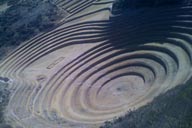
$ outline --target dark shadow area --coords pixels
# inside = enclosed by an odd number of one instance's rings
[[[170,7],[170,6],[191,5],[192,0],[116,0],[114,3],[113,7],[113,11],[120,10],[122,11],[128,9],[136,9],[147,8],[151,8],[166,7],[164,6]]]
[[[174,59],[175,63],[179,66],[179,58],[172,53],[167,49],[155,47],[144,47],[145,44],[150,43],[162,44],[167,43],[178,46],[183,49],[191,60],[191,53],[186,46],[182,41],[186,42],[191,45],[192,40],[191,40],[190,36],[186,36],[192,34],[192,32],[190,29],[192,26],[191,22],[183,22],[186,21],[191,21],[192,20],[191,16],[182,16],[189,14],[192,10],[190,6],[192,1],[188,0],[158,0],[153,1],[149,0],[122,0],[122,4],[121,2],[120,5],[115,5],[113,9],[118,9],[122,10],[117,13],[121,15],[119,15],[111,18],[112,21],[109,28],[110,34],[110,39],[109,43],[116,49],[120,49],[124,50],[126,49],[130,51],[147,50],[152,49],[150,50],[159,51],[165,53]],[[112,122],[106,122],[105,125],[99,128],[192,128],[192,78],[186,84],[180,85],[157,97],[150,103],[136,110],[129,111],[125,116],[114,119]],[[187,33],[182,35],[181,33]],[[120,2],[120,0],[115,2]]]
[[[130,48],[131,45],[141,45],[147,43],[156,42],[161,43],[165,43],[169,37],[176,38],[182,38],[190,43],[190,41],[184,38],[184,36],[175,34],[180,32],[187,33],[191,34],[192,32],[186,28],[192,26],[190,22],[183,22],[186,20],[192,20],[191,16],[182,17],[182,15],[188,14],[190,13],[192,9],[190,8],[180,8],[183,6],[179,6],[179,7],[170,8],[166,7],[163,7],[159,9],[147,9],[141,10],[133,15],[128,11],[119,16],[113,17],[112,16],[111,21],[109,29],[109,39],[110,39],[109,43],[115,47],[120,48],[125,48],[125,45],[121,46],[122,44],[126,44],[126,46]],[[173,27],[175,26],[180,26],[178,27]],[[187,27],[185,28],[180,28],[182,27]]]

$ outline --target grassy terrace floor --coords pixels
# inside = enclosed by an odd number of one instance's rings
[[[131,111],[127,114],[124,116],[114,120],[113,122],[106,122],[104,126],[100,127],[103,128],[163,128],[191,128],[192,126],[192,81],[190,80],[184,85],[182,85],[171,90],[166,93],[161,95],[154,99],[152,103],[150,103],[145,106],[140,108],[140,109]]]
[[[192,34],[191,15],[192,7],[187,4],[177,4],[173,6],[165,6],[165,3],[139,5],[139,9],[134,7],[119,9],[114,5],[113,0],[73,0],[69,2],[66,0],[40,1],[36,0],[17,4],[20,11],[13,13],[15,7],[8,13],[10,17],[13,14],[13,21],[9,21],[9,17],[4,16],[5,20],[0,22],[7,25],[0,33],[1,40],[13,42],[2,43],[0,47],[5,47],[17,43],[18,47],[1,61],[0,66],[0,78],[9,78],[9,89],[11,93],[4,115],[6,121],[14,127],[25,128],[98,128],[106,121],[111,121],[116,117],[124,116],[129,110],[135,110],[123,118],[119,118],[115,123],[107,123],[106,127],[116,127],[114,128],[129,126],[134,128],[141,127],[146,128],[179,126],[183,127],[190,126],[191,118],[188,118],[191,108],[191,86],[187,82],[192,76]],[[46,29],[43,33],[39,33],[44,30],[42,26],[46,28],[53,24],[49,24],[51,20],[49,15],[55,14],[51,7],[56,7],[65,14],[58,20],[53,20],[56,25],[50,29]],[[19,35],[11,30],[11,29],[20,31]],[[22,36],[26,41],[20,45]],[[32,2],[36,4],[31,8]],[[37,33],[39,34],[31,38],[29,38]],[[127,125],[127,117],[130,122]],[[147,1],[145,0],[140,0],[136,2]],[[187,122],[182,122],[181,118]],[[163,115],[164,111],[167,115]]]

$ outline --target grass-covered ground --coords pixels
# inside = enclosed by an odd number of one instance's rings
[[[37,0],[0,0],[0,5],[6,4],[10,7],[4,12],[1,12],[0,15],[0,60],[2,59],[20,44],[23,42],[40,33],[51,29],[57,26],[59,20],[64,17],[64,15],[61,10],[54,5],[50,2],[49,1]],[[5,123],[4,116],[5,109],[9,101],[9,97],[10,93],[7,88],[8,84],[0,82],[0,128],[11,128],[11,126]]]
[[[127,114],[124,116],[114,120],[113,122],[106,122],[104,126],[100,127],[103,128],[192,128],[192,78],[191,80],[186,83],[188,84],[182,85],[181,85],[171,90],[166,93],[161,95],[154,99],[154,101],[143,107],[138,109],[139,110],[132,111]]]
[[[101,128],[192,128],[192,79],[185,83],[187,84],[177,86],[177,87],[157,97],[150,103],[136,110],[129,111],[125,116],[117,118],[110,122],[106,122]],[[113,8],[114,13],[118,12],[119,13],[123,13],[128,10],[131,9],[135,10],[143,8],[155,8],[161,6],[175,6],[186,5],[191,6],[191,0],[117,0],[114,5]]]
[[[12,127],[7,124],[6,123],[4,117],[4,113],[6,109],[7,103],[8,105],[10,95],[10,91],[8,89],[8,84],[6,83],[0,82],[0,128],[10,128]]]
[[[53,28],[57,25],[59,20],[64,17],[64,15],[62,11],[55,5],[48,1],[36,0],[27,0],[23,1],[17,0],[4,0],[0,2],[0,4],[2,4],[8,2],[9,7],[5,12],[1,13],[0,14],[0,53],[1,57],[5,56],[6,54],[17,46],[24,41],[40,33],[40,32],[44,32]]]
[[[133,111],[129,112],[124,116],[114,120],[113,122],[108,122],[100,128],[192,128],[192,79],[185,84],[186,85],[181,85],[161,95],[154,99],[154,101],[143,107]],[[4,57],[7,53],[26,40],[41,32],[46,31],[52,28],[57,25],[57,21],[63,16],[61,11],[55,6],[49,2],[44,2],[40,0],[28,0],[21,2],[18,0],[1,0],[0,5],[7,2],[11,7],[5,12],[0,15],[0,59]],[[125,8],[155,7],[161,5],[166,5],[166,1],[170,5],[174,3],[174,0],[125,0],[119,0],[114,7],[115,8],[119,9],[123,8],[123,12]],[[10,128],[11,126],[6,125],[4,121],[3,113],[7,104],[9,100],[9,92],[7,89],[7,84],[0,83],[0,128]],[[175,0],[176,4],[181,3],[181,0]],[[190,3],[190,0],[184,2]]]

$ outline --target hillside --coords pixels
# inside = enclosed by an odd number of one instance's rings
[[[0,55],[1,53],[0,59],[11,51],[16,47],[23,42],[40,33],[43,32],[47,31],[53,28],[58,25],[60,20],[65,17],[65,13],[62,10],[52,3],[48,1],[32,0],[21,1],[19,0],[5,0],[0,2],[0,7],[5,10],[0,13]]]
[[[73,0],[50,0],[38,1],[22,0],[15,3],[11,0],[2,2],[0,5],[7,3],[10,7],[0,15],[0,36],[2,59],[0,65],[0,81],[2,85],[0,98],[7,94],[2,110],[3,116],[0,127],[27,128],[98,128],[101,127],[107,128],[155,128],[162,127],[167,128],[171,127],[186,128],[191,127],[191,88],[192,66],[192,32],[191,17],[190,13],[192,8],[190,0],[157,0],[153,1],[149,0]],[[107,122],[105,126],[102,126],[105,121],[115,121],[113,122]]]
[[[111,122],[106,122],[105,125],[101,126],[101,128],[191,128],[192,126],[192,82],[191,80],[184,85],[181,85],[171,90],[166,93],[161,95],[156,98],[150,103],[145,106],[140,108],[136,110],[129,111],[126,115],[115,119]]]
[[[189,79],[186,83],[172,89],[165,93],[163,93],[155,98],[153,101],[142,107],[138,109],[133,109],[126,112],[128,113],[121,117],[116,117],[112,122],[108,121],[104,123],[106,124],[100,127],[103,128],[191,128],[192,126],[192,100],[191,102],[192,96],[192,79]],[[159,4],[156,1],[150,2],[150,0],[144,0],[132,1],[120,0],[115,3],[113,12],[119,14],[130,17],[130,13],[129,12],[131,8],[131,18],[135,17],[133,15],[142,13],[143,16],[145,16],[143,9],[144,10],[152,11],[150,10],[156,11],[156,15],[158,16],[158,12],[160,12],[156,10],[162,10],[167,7],[170,8],[165,11],[170,10],[173,8],[176,10],[186,5],[189,7],[187,7],[190,11],[191,1],[176,1],[172,0],[168,1],[160,1]],[[190,13],[185,10],[183,10],[183,14],[188,14]],[[186,27],[184,28],[188,28],[190,25],[188,27],[187,23],[183,23]],[[167,30],[171,32],[173,28],[167,28]],[[172,17],[176,17],[176,15],[174,16],[174,13],[172,13]],[[164,22],[168,22],[166,18],[165,17]],[[174,22],[170,22],[174,27],[173,23]],[[178,20],[182,20],[179,17]],[[142,4],[142,2],[144,3],[146,4]],[[185,18],[188,19],[189,21],[189,18]],[[179,37],[178,35],[175,36]],[[180,38],[184,38],[184,35],[183,37]],[[140,26],[139,29],[141,28]],[[162,32],[161,35],[162,37]]]

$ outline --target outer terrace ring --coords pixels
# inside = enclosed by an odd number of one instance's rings
[[[9,103],[7,116],[14,124],[25,127],[39,128],[44,127],[51,128],[56,127],[60,128],[67,127],[72,128],[80,125],[88,127],[96,127],[105,121],[124,114],[130,109],[138,108],[149,102],[156,96],[178,85],[186,82],[191,75],[192,53],[192,19],[190,14],[192,7],[179,7],[156,9],[152,11],[143,11],[142,16],[139,12],[131,16],[129,14],[113,15],[109,20],[105,20],[110,14],[105,12],[112,9],[106,6],[110,5],[111,1],[101,0],[103,1],[89,0],[77,1],[73,0],[66,4],[66,0],[55,0],[54,2],[60,7],[64,9],[68,15],[59,27],[47,33],[41,34],[33,38],[22,45],[14,52],[3,61],[0,65],[1,76],[7,77],[14,80],[9,89],[14,89]],[[52,68],[46,68],[51,64]],[[82,19],[90,19],[85,21]],[[53,58],[58,56],[61,58]],[[57,56],[51,57],[56,54]]]

